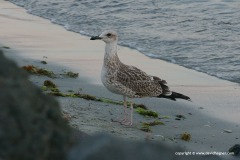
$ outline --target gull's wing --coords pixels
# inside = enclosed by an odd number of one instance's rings
[[[123,64],[122,65],[121,63],[120,68],[117,74],[117,78],[122,80],[129,81],[146,80],[151,80],[151,77],[153,76],[150,76],[143,71],[139,69],[136,67]]]
[[[147,74],[141,70],[133,66],[130,66],[122,64],[120,69],[118,70],[117,75],[115,80],[119,83],[123,85],[128,89],[130,89],[134,92],[136,96],[144,97],[145,96],[158,96],[161,94],[168,94],[170,93],[169,88],[165,85],[166,83],[166,81],[160,79],[160,78],[153,76],[151,76]]]

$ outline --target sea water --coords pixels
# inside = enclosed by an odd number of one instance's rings
[[[202,72],[233,82],[240,83],[240,0],[137,0],[77,0],[8,0],[27,9],[29,13],[49,19],[53,22],[63,26],[67,29],[87,36],[98,35],[103,31],[109,29],[119,32],[119,43],[120,45],[136,49],[147,56],[160,59]]]

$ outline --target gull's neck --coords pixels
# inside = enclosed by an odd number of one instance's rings
[[[113,57],[117,55],[117,43],[115,40],[114,42],[108,43],[106,43],[105,50],[105,58],[106,56],[109,57]]]
[[[119,65],[120,61],[117,55],[117,41],[113,41],[115,42],[107,43],[106,44],[105,49],[104,64],[105,67],[109,66],[109,64],[116,67]]]

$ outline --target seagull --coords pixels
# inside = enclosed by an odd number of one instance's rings
[[[133,122],[133,104],[130,100],[130,120],[127,120],[126,118],[127,98],[131,99],[131,98],[154,97],[161,98],[165,98],[176,101],[176,98],[192,101],[189,97],[179,93],[170,90],[168,86],[166,81],[159,78],[155,76],[149,75],[143,71],[133,66],[127,65],[121,62],[117,54],[117,48],[118,36],[115,31],[105,31],[98,36],[92,36],[89,40],[101,40],[106,43],[105,47],[105,51],[104,60],[101,73],[101,80],[103,84],[107,89],[113,93],[118,94],[123,96],[124,106],[124,117],[122,121],[121,119],[121,124],[129,126],[132,126]]]

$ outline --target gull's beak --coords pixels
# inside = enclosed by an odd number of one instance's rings
[[[89,39],[92,40],[101,40],[102,38],[98,36],[93,36]]]

